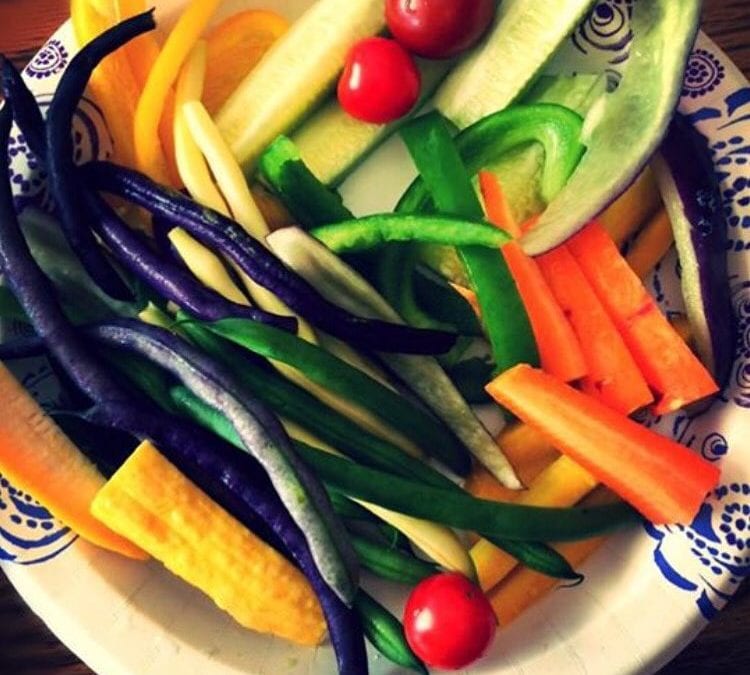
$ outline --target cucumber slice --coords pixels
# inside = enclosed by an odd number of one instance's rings
[[[603,74],[576,74],[574,75],[544,75],[539,77],[523,97],[521,102],[525,104],[546,103],[552,103],[566,107],[585,117],[593,105],[603,96],[607,94],[607,76]]]
[[[359,40],[379,33],[384,27],[384,0],[317,0],[291,27],[248,75],[221,109],[217,117],[217,125],[246,172],[250,171],[259,155],[275,137],[296,125],[331,88],[343,66],[349,49]]]
[[[291,136],[307,166],[320,181],[331,186],[338,186],[374,148],[397,130],[417,113],[426,101],[430,99],[452,66],[452,62],[419,60],[418,64],[422,79],[421,97],[410,114],[393,123],[385,125],[371,124],[357,120],[343,111],[335,98],[326,104],[301,125]]]
[[[599,213],[629,186],[650,158],[664,135],[675,109],[682,86],[685,65],[698,29],[701,3],[697,0],[645,0],[635,4],[631,24],[634,38],[622,80],[617,90],[604,98],[590,111],[585,124],[587,152],[565,188],[549,205],[537,226],[522,239],[523,248],[531,255],[541,254],[566,240]]]
[[[505,0],[500,5],[494,27],[481,47],[470,54],[448,77],[436,94],[436,108],[462,129],[494,112],[504,109],[519,96],[581,19],[592,4],[592,0],[549,0],[533,2],[526,0]]]

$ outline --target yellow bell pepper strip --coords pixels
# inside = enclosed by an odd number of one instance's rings
[[[527,568],[518,567],[497,587],[489,591],[487,595],[500,625],[504,626],[510,623],[529,607],[559,585],[558,581]],[[575,542],[556,544],[554,548],[567,559],[571,566],[578,567],[606,541],[606,537],[599,537]],[[613,496],[607,489],[599,488],[581,503],[587,505],[593,505],[611,503]]]
[[[212,29],[207,35],[208,57],[207,81],[202,100],[208,111],[212,116],[216,114],[230,96],[278,38],[282,36],[289,27],[289,21],[275,12],[264,10],[246,10],[232,15]]]
[[[594,489],[598,483],[596,479],[566,456],[560,456],[529,485],[529,490],[514,493],[515,497],[508,500],[514,503],[533,506],[564,507],[572,506]],[[486,591],[492,588],[504,578],[518,564],[517,560],[485,539],[481,539],[469,551],[476,567],[480,586]]]
[[[0,473],[17,488],[34,497],[53,515],[89,542],[106,549],[117,552],[130,558],[144,560],[148,557],[144,551],[92,517],[89,511],[92,501],[105,482],[95,465],[83,455],[15,378],[11,372],[0,361],[0,400],[4,409],[0,419]]]
[[[649,220],[638,235],[627,253],[626,260],[635,273],[643,280],[666,254],[674,243],[674,236],[670,219],[666,209],[661,209]]]
[[[134,116],[140,90],[136,79],[124,51],[119,50],[102,61],[93,74],[89,82],[89,90],[93,98],[102,111],[113,140],[113,161],[132,168],[136,166],[132,143]],[[80,46],[85,45],[116,23],[116,19],[114,15],[100,13],[99,8],[89,0],[71,0],[71,19],[76,39]]]
[[[546,438],[531,426],[517,422],[505,427],[499,434],[496,439],[498,445],[504,454],[518,471],[519,478],[524,484],[528,484],[543,470],[557,458],[560,454]]]
[[[644,427],[592,397],[578,391],[541,371],[525,365],[519,365],[496,378],[487,388],[489,394],[514,414],[540,431],[562,452],[570,457],[629,502],[654,524],[691,523],[707,493],[717,485],[720,469],[683,446]]]
[[[619,248],[651,217],[658,211],[662,203],[655,177],[650,167],[646,167],[632,185],[614,202],[598,216],[598,220]]]
[[[302,645],[315,646],[321,642],[325,634],[325,622],[315,594],[302,573],[277,551],[243,526],[191,482],[149,442],[143,442],[99,492],[92,503],[92,513],[104,524],[140,545],[172,572],[203,592],[244,627],[283,638]]]
[[[230,215],[227,205],[216,186],[200,149],[193,139],[182,112],[182,106],[190,100],[200,100],[205,84],[206,58],[206,42],[199,39],[183,66],[177,80],[175,95],[174,137],[177,168],[181,179],[191,196],[198,202],[227,216]]]
[[[135,110],[134,131],[133,140],[137,165],[140,170],[158,182],[165,183],[169,182],[169,173],[158,134],[159,122],[165,109],[169,89],[175,83],[182,65],[217,7],[219,0],[192,0],[180,17],[167,39],[150,73]]]

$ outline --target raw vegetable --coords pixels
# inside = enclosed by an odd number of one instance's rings
[[[433,417],[403,397],[332,354],[295,336],[271,328],[267,330],[258,323],[229,319],[205,325],[208,329],[232,342],[263,356],[292,366],[305,373],[306,377],[344,398],[354,400],[363,407],[409,438],[456,473],[460,472],[469,460],[460,442]]]
[[[428,268],[419,265],[414,271],[413,279],[415,300],[433,319],[453,327],[459,334],[472,337],[479,337],[483,335],[476,313],[468,302],[442,277],[438,275]]]
[[[534,143],[540,144],[544,152],[544,165],[540,181],[541,197],[548,202],[563,188],[578,165],[586,147],[581,142],[582,120],[578,114],[562,106],[546,103],[517,105],[481,119],[457,135],[454,142],[468,173],[473,175],[513,149]],[[421,178],[417,178],[401,199],[397,208],[401,213],[414,213],[430,208],[430,197]]]
[[[652,402],[653,396],[637,364],[614,323],[567,245],[562,245],[535,259],[560,307],[566,314],[577,336],[583,352],[588,372],[581,382],[581,389],[620,413],[628,415]],[[607,293],[616,293],[615,288],[610,288]]]
[[[285,133],[299,121],[329,89],[334,83],[343,66],[348,51],[358,40],[377,34],[384,27],[383,0],[317,0],[290,28],[261,62],[245,78],[219,112],[217,122],[222,135],[226,139],[244,170],[249,172],[264,149],[279,133]]]
[[[591,220],[633,181],[656,149],[672,117],[682,86],[685,65],[699,24],[701,3],[694,0],[654,0],[634,5],[631,26],[633,40],[623,78],[617,90],[603,99],[601,105],[589,113],[585,138],[588,150],[576,172],[564,189],[549,205],[536,225],[521,241],[525,251],[533,256],[542,253],[564,241]]]
[[[166,299],[174,302],[204,320],[211,321],[232,316],[243,317],[247,320],[269,322],[284,330],[295,331],[297,326],[295,318],[274,315],[252,307],[227,301],[223,297],[200,284],[182,268],[152,252],[147,243],[125,224],[111,207],[100,197],[88,191],[82,197],[83,203],[96,221],[95,229],[124,265]]]
[[[626,259],[629,265],[639,278],[645,279],[667,253],[674,243],[673,228],[668,214],[665,209],[661,209],[652,217],[648,220],[627,250]]]
[[[46,141],[44,135],[44,120],[36,99],[11,61],[2,57],[2,88],[4,97],[9,100],[13,110],[13,117],[29,148],[40,161],[46,157]]]
[[[735,324],[731,303],[727,269],[727,226],[722,205],[722,198],[707,140],[683,117],[679,115],[673,120],[654,163],[658,184],[671,220],[681,267],[681,285],[687,313],[698,353],[720,386],[726,382],[733,365]]]
[[[344,68],[337,85],[337,98],[343,110],[356,119],[366,123],[384,125],[400,119],[411,111],[419,99],[421,86],[420,73],[411,55],[396,41],[382,37],[370,37],[355,44],[348,53]]]
[[[466,667],[481,657],[493,641],[498,626],[491,606],[481,590],[464,577],[454,573],[444,573],[425,580],[414,589],[408,598],[404,612],[404,622],[407,641],[416,654],[429,666],[445,670],[458,670]]]
[[[56,202],[61,220],[61,225],[72,248],[95,282],[112,297],[119,299],[131,298],[130,291],[108,262],[87,224],[88,215],[83,204],[79,180],[73,160],[73,141],[71,131],[73,115],[97,64],[135,36],[154,29],[155,25],[151,11],[127,20],[110,29],[87,44],[71,61],[58,84],[47,115],[46,134],[46,160],[49,189]]]
[[[567,456],[561,456],[531,481],[526,491],[516,493],[508,500],[506,496],[503,501],[512,501],[517,504],[551,507],[564,507],[573,506],[595,488],[598,482],[594,477]],[[518,562],[485,538],[474,544],[470,553],[477,569],[478,581],[484,591],[491,589],[516,566]]]
[[[527,314],[507,265],[499,250],[479,250],[480,240],[469,240],[469,227],[464,227],[461,233],[458,251],[478,299],[484,327],[490,344],[496,371],[500,372],[517,363],[538,363],[539,356]],[[445,120],[438,113],[431,113],[410,123],[401,133],[427,189],[439,212],[479,221],[483,219],[484,213]],[[424,234],[427,227],[423,226],[416,238]],[[496,238],[493,248],[503,244]],[[497,228],[489,228],[497,234],[502,234]],[[438,243],[450,244],[455,242],[444,241]],[[478,230],[480,225],[471,229]]]
[[[285,304],[323,330],[363,348],[370,348],[384,351],[397,350],[409,353],[440,352],[448,350],[456,339],[452,334],[436,331],[426,331],[353,316],[319,295],[310,285],[283,265],[258,242],[249,236],[231,220],[196,204],[182,195],[162,188],[142,174],[119,168],[105,162],[91,162],[86,167],[86,179],[100,189],[118,194],[182,227],[205,245],[216,248],[234,260],[254,281],[276,293]]]
[[[566,37],[570,34],[592,4],[591,0],[548,0],[543,3],[530,3],[523,0],[504,0],[499,6],[495,23],[483,45],[468,56],[450,75],[437,93],[436,102],[438,110],[462,129],[493,113],[504,109],[520,95]]]
[[[355,216],[343,205],[341,197],[338,193],[325,187],[306,165],[297,146],[288,137],[281,135],[266,149],[259,161],[259,171],[263,178],[281,199],[300,225],[309,227],[350,220]]]
[[[197,41],[219,3],[219,0],[192,0],[182,13],[166,40],[150,72],[136,107],[134,122],[133,146],[138,169],[160,183],[170,183],[169,172],[164,158],[158,133],[159,122],[164,112],[169,90],[176,81],[183,63]]]
[[[436,567],[415,557],[373,542],[366,538],[355,534],[350,534],[351,541],[363,568],[368,570],[380,577],[403,584],[415,584],[437,572]]]
[[[661,208],[661,199],[655,177],[650,165],[647,165],[627,190],[602,212],[597,219],[620,248],[639,230],[641,226]]]
[[[478,41],[488,28],[494,17],[496,3],[492,0],[445,0],[437,3],[430,0],[386,0],[386,21],[391,34],[410,51],[426,58],[441,59],[452,57],[468,49]]]
[[[355,498],[373,502],[408,515],[440,522],[458,529],[464,529],[517,542],[575,540],[603,533],[638,519],[633,510],[622,504],[590,509],[548,508],[499,503],[475,499],[469,495],[418,484],[409,480],[366,468],[297,443],[296,447],[301,456],[327,485]]]
[[[385,608],[364,591],[360,589],[355,599],[355,608],[358,614],[367,638],[376,649],[393,663],[427,675],[427,671],[421,661],[416,657],[407,643],[401,623]]]
[[[300,571],[281,554],[244,527],[191,482],[149,442],[143,442],[96,496],[92,505],[92,512],[96,518],[130,540],[138,543],[172,572],[205,593],[245,628],[278,636],[299,644],[314,646],[321,642],[325,633],[325,622],[313,590]]]
[[[340,254],[364,251],[390,243],[415,241],[467,247],[496,249],[510,241],[510,237],[501,230],[466,216],[390,214],[384,213],[312,228],[311,234],[335,253]]]
[[[140,548],[93,518],[90,513],[91,502],[106,480],[32,398],[4,365],[0,362],[0,399],[3,403],[3,414],[0,418],[0,473],[17,488],[39,500],[50,512],[87,541],[131,558],[143,560],[148,557]]]
[[[483,199],[483,204],[487,217],[487,221],[503,230],[512,238],[519,238],[523,232],[513,217],[510,205],[500,182],[492,172],[483,169],[478,175],[479,186]]]
[[[610,408],[593,398],[575,390],[540,371],[521,364],[501,375],[488,385],[488,391],[496,400],[524,421],[538,429],[560,450],[638,509],[643,515],[656,524],[679,523],[691,523],[708,492],[716,486],[720,473],[719,468],[675,442],[651,431]]]
[[[542,368],[562,381],[575,381],[584,377],[588,372],[580,344],[565,314],[557,302],[535,260],[526,255],[515,240],[503,245],[502,252],[529,318],[539,355]],[[481,186],[490,221],[499,228],[519,232],[502,199],[497,202],[492,199],[503,193],[493,175],[484,173]],[[487,191],[487,186],[494,181],[499,189]]]
[[[140,90],[135,75],[130,66],[126,53],[118,50],[95,66],[88,82],[88,87],[95,102],[101,109],[104,117],[107,121],[107,127],[113,139],[113,158],[117,163],[130,167],[135,167],[135,157],[133,151],[133,119]],[[71,0],[70,6],[71,20],[76,40],[82,48],[113,26],[113,17],[101,15],[100,7],[89,0]]]
[[[212,116],[217,113],[226,101],[272,46],[289,29],[289,22],[276,12],[263,10],[246,10],[233,14],[210,30],[206,38],[207,46],[207,61],[206,84],[202,97],[202,101]]]
[[[395,354],[380,353],[380,357],[446,424],[473,454],[507,487],[518,489],[522,486],[501,451],[452,383],[436,360]],[[267,239],[268,244],[288,265],[316,287],[319,292],[329,299],[338,298],[348,310],[390,321],[400,321],[399,316],[366,280],[324,246],[298,228],[284,228],[273,233]],[[466,474],[470,467],[466,466],[461,473]]]
[[[334,187],[340,184],[369,153],[399,128],[402,123],[409,119],[408,115],[393,123],[385,125],[375,125],[359,121],[348,115],[334,98],[307,118],[289,135],[298,148],[301,158],[315,176],[324,184]],[[430,98],[453,64],[446,62],[418,61],[422,86],[419,100],[413,109],[412,114],[420,109]]]
[[[497,437],[497,443],[513,465],[519,467],[519,476],[525,485],[531,482],[539,473],[556,459],[560,454],[547,440],[544,436],[531,427],[519,422],[515,422],[506,426]]]
[[[124,52],[137,83],[141,91],[145,84],[149,73],[158,56],[160,49],[158,42],[153,34],[144,34],[134,39],[122,48]],[[113,0],[115,17],[119,22],[148,10],[145,0]],[[90,4],[101,6],[101,3],[93,3],[89,0]]]
[[[604,230],[594,221],[568,242],[568,246],[600,301],[618,329],[643,375],[656,397],[654,411],[658,414],[665,414],[714,394],[718,387],[706,369],[676,333]]]

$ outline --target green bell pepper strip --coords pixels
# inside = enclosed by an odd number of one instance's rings
[[[350,533],[350,539],[362,567],[379,577],[399,583],[415,585],[424,579],[439,572],[439,568],[435,565],[419,559],[414,556],[376,543],[364,537]]]
[[[544,151],[545,158],[541,181],[541,191],[543,199],[548,202],[561,191],[578,165],[585,151],[585,145],[580,141],[583,124],[581,116],[566,107],[549,103],[516,105],[482,119],[461,132],[452,140],[469,175],[473,175],[511,150],[532,143],[540,143]],[[435,206],[429,189],[423,177],[418,177],[400,199],[397,210],[402,213],[416,213],[434,210]]]
[[[407,399],[332,354],[293,335],[253,322],[228,319],[204,324],[207,329],[232,342],[261,356],[285,363],[300,370],[312,381],[344,397],[355,401],[412,440],[429,455],[433,456],[459,475],[464,475],[470,463],[468,453],[458,439],[438,419]]]
[[[273,370],[266,370],[241,353],[238,357],[243,357],[238,368],[237,353],[232,354],[230,343],[204,326],[189,321],[181,323],[182,328],[192,341],[213,357],[228,366],[232,365],[239,384],[282,416],[300,425],[357,462],[439,487],[453,487],[453,483],[438,471],[383,439],[359,427],[346,417]]]
[[[404,514],[437,522],[453,527],[518,542],[548,541],[559,542],[580,540],[605,534],[625,524],[639,522],[640,517],[631,507],[623,503],[598,507],[556,508],[537,507],[477,499],[468,494],[420,485],[412,481],[360,466],[348,460],[329,455],[297,441],[295,447],[300,455],[329,487],[355,498],[364,500]]]
[[[354,608],[360,619],[366,637],[376,650],[389,660],[400,666],[428,675],[428,671],[422,662],[418,659],[409,646],[405,637],[403,627],[396,617],[364,591],[360,589],[354,599]]]
[[[264,181],[281,199],[300,225],[308,228],[317,225],[351,219],[353,215],[343,204],[341,197],[336,191],[323,184],[310,170],[302,159],[298,148],[288,137],[281,135],[266,149],[259,162],[259,171]]]
[[[539,364],[539,357],[531,326],[521,297],[502,253],[498,250],[482,250],[480,240],[467,237],[464,242],[458,242],[458,250],[482,310],[482,318],[492,350],[497,372],[501,372],[519,363]],[[484,213],[464,164],[450,133],[450,128],[439,113],[434,112],[414,120],[400,131],[426,186],[439,212],[482,222]],[[486,226],[504,234],[500,229]]]
[[[409,242],[414,241],[452,246],[495,249],[493,253],[501,246],[511,240],[510,236],[502,230],[482,222],[483,214],[474,220],[466,217],[441,215],[393,214],[378,214],[322,226],[311,229],[311,234],[337,254],[343,254],[368,250],[388,243]]]

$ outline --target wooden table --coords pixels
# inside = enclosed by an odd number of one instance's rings
[[[4,577],[0,573],[0,675],[87,675],[92,672],[66,649],[24,605]],[[750,585],[746,584],[724,612],[687,649],[662,671],[662,675],[730,675],[750,672]],[[0,0],[0,51],[11,56],[20,63],[26,61],[68,14],[68,0]],[[705,0],[703,29],[733,58],[746,75],[750,76],[750,0]]]

